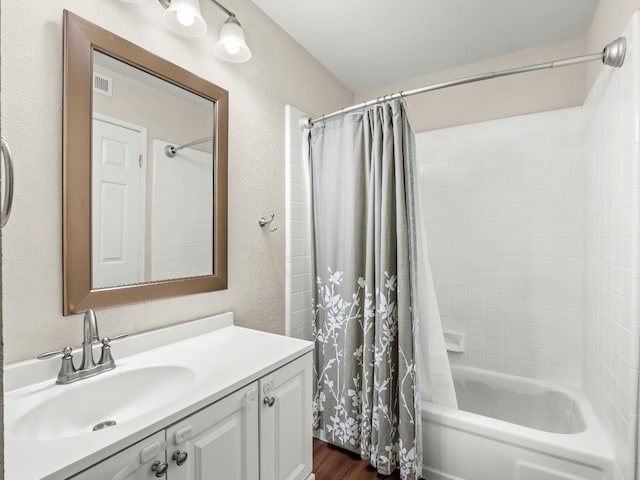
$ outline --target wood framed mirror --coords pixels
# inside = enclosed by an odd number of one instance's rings
[[[177,296],[227,289],[227,206],[228,92],[221,88],[65,10],[64,17],[63,180],[63,314],[67,315],[86,311]]]

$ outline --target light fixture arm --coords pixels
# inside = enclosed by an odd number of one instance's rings
[[[228,15],[232,17],[236,17],[235,13],[231,11],[215,0],[210,0],[211,2],[215,4]],[[170,6],[171,2],[171,0],[158,0],[162,7],[166,9]]]
[[[210,0],[215,4],[221,9],[228,15],[232,17],[236,17],[235,13],[231,11],[215,0]]]

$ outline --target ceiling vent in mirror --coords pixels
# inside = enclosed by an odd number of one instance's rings
[[[99,73],[93,72],[93,88],[94,92],[107,96],[112,97],[112,78]]]

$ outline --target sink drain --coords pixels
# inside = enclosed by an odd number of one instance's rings
[[[116,425],[116,422],[112,420],[106,420],[108,421],[104,421],[97,424],[93,427],[93,431],[96,431],[111,427]]]

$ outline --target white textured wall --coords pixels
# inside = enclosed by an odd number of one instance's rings
[[[581,384],[582,352],[583,254],[583,202],[582,113],[579,107],[421,133],[416,136],[419,179],[432,268],[444,329],[466,333],[466,350],[463,354],[450,353],[451,362],[577,386]]]
[[[587,229],[586,270],[585,386],[603,424],[611,433],[614,439],[617,463],[616,479],[633,479],[636,461],[638,414],[638,372],[640,333],[639,297],[640,291],[640,128],[640,13],[636,13],[624,33],[630,43],[624,66],[620,69],[603,69],[597,79],[584,107],[588,123],[585,134],[585,159],[587,163],[586,188],[586,223]]]
[[[300,127],[300,121],[305,115],[302,111],[288,105],[286,109],[285,127],[286,131],[286,167],[287,211],[286,215],[287,229],[287,308],[288,332],[291,336],[313,341],[313,329],[312,290],[313,284],[311,254],[311,215],[310,176],[308,160],[308,145],[304,138],[305,133]]]
[[[276,332],[284,332],[285,227],[271,235],[263,235],[256,222],[259,216],[272,212],[281,216],[285,213],[284,135],[284,105],[291,102],[315,116],[353,102],[351,93],[248,0],[230,0],[227,6],[237,12],[253,52],[253,59],[245,64],[229,64],[217,60],[213,52],[224,14],[211,2],[202,2],[203,13],[211,28],[203,39],[188,39],[174,35],[161,24],[162,9],[155,0],[137,6],[114,0],[54,0],[21,2],[2,0],[1,32],[2,134],[9,140],[16,160],[16,193],[12,218],[3,232],[3,314],[6,363],[31,357],[40,352],[81,342],[81,316],[62,317],[61,201],[62,195],[62,12],[65,8],[230,91],[229,146],[229,290],[109,309],[97,312],[102,334],[133,333],[168,325],[222,311],[233,310],[240,325]]]

